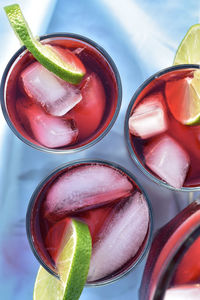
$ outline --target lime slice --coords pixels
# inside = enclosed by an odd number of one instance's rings
[[[200,24],[197,24],[190,27],[190,28],[183,39],[177,50],[174,60],[173,64],[175,65],[182,64],[200,64]]]
[[[168,105],[174,117],[180,122],[185,125],[200,125],[200,70],[195,70],[193,78],[187,78],[180,80],[169,82],[166,86],[166,93]],[[173,64],[175,65],[182,64],[200,64],[200,23],[195,25],[191,26],[179,46],[175,56]]]
[[[72,220],[66,235],[66,243],[58,258],[57,263],[57,267],[60,280],[53,276],[48,273],[44,268],[40,267],[37,276],[34,288],[33,300],[74,300],[79,299],[81,293],[86,281],[89,268],[91,253],[92,246],[90,233],[87,225],[78,221]]]
[[[47,69],[55,74],[62,79],[70,83],[75,84],[79,83],[83,77],[86,71],[84,66],[77,56],[71,52],[68,61],[59,56],[58,52],[54,51],[52,46],[48,45],[44,45],[34,38],[25,19],[24,18],[19,5],[18,4],[14,4],[9,6],[3,7],[6,13],[10,23],[21,43],[25,45],[26,47],[32,54],[36,59],[38,61]]]
[[[36,280],[34,288],[33,300],[40,300],[38,299],[45,300],[50,300],[59,299],[57,300],[63,299],[64,292],[65,288],[61,281],[48,273],[44,268],[40,266],[36,279]],[[56,294],[56,298],[55,296]]]
[[[171,112],[175,119],[181,123],[185,125],[200,125],[200,80],[198,72],[194,72],[194,78],[186,78],[167,82],[165,92],[168,105]]]

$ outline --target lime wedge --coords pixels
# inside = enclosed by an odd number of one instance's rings
[[[174,117],[180,122],[185,125],[200,125],[200,71],[195,69],[193,78],[186,78],[182,80],[178,80],[175,82],[168,83],[166,87],[166,93],[168,105]],[[197,24],[190,27],[178,48],[175,56],[173,64],[175,65],[182,64],[200,64],[200,24]]]
[[[62,79],[70,83],[75,84],[79,83],[83,77],[86,71],[84,66],[77,56],[71,52],[68,60],[61,57],[58,53],[54,51],[52,46],[48,45],[44,45],[34,38],[24,17],[18,4],[14,4],[9,6],[3,7],[6,13],[10,23],[14,31],[21,43],[25,45],[26,47],[32,54],[36,59],[38,61],[47,69],[55,74]]]
[[[170,81],[166,83],[166,87],[165,92],[168,105],[171,112],[175,119],[181,123],[185,125],[200,125],[200,80],[198,72],[194,72],[194,78],[186,78],[174,81]]]
[[[45,300],[52,300],[57,299],[59,300],[63,299],[64,292],[65,288],[61,281],[48,273],[44,268],[40,266],[36,279],[35,285],[34,288],[33,300],[40,300],[38,299]]]
[[[187,125],[199,125],[200,123],[200,75],[199,71],[195,71],[194,74],[194,78],[191,80],[190,85],[191,92],[192,98],[190,105],[190,109],[187,120]]]
[[[200,24],[196,24],[196,25],[191,26],[182,41],[177,50],[174,60],[173,64],[175,65],[182,64],[200,64]]]
[[[67,233],[66,238],[66,243],[58,258],[57,263],[57,267],[60,280],[53,276],[48,273],[44,268],[40,267],[37,276],[34,288],[33,300],[74,300],[79,299],[80,296],[86,281],[89,268],[92,246],[90,233],[87,225],[76,220],[72,220]]]

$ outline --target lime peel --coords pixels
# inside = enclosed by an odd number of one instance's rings
[[[165,92],[167,102],[170,110],[175,119],[181,123],[181,124],[190,126],[194,125],[198,125],[200,123],[200,89],[196,88],[200,83],[200,79],[194,77],[192,78],[186,78],[167,82]],[[199,89],[199,93],[198,94],[198,89]]]
[[[186,94],[181,101],[185,103],[179,103],[182,107],[182,112],[177,112],[176,106],[178,104],[172,104],[173,109],[171,111],[174,116],[177,120],[183,124],[191,126],[200,124],[200,70],[196,69],[193,74],[193,78],[187,80]],[[176,53],[173,64],[175,65],[184,64],[200,64],[200,24],[196,24],[191,26],[184,37],[179,46]]]
[[[57,263],[57,268],[60,280],[50,274],[44,269],[40,266],[38,273],[35,284],[33,300],[78,300],[80,296],[86,281],[89,268],[91,253],[92,249],[92,245],[90,233],[87,225],[83,223],[76,220],[72,220],[69,228],[66,235],[66,243],[58,258]]]
[[[67,243],[60,255],[58,261],[58,270],[60,277],[61,281],[66,284],[64,299],[73,299],[71,300],[79,299],[81,293],[87,279],[87,275],[89,270],[90,261],[92,248],[91,236],[87,225],[78,221],[72,220],[73,234],[73,238],[77,245],[76,249],[75,249],[71,266],[71,269],[67,277],[65,263],[68,257],[67,249],[68,247]],[[72,242],[72,239],[68,241],[68,242]]]
[[[175,65],[182,64],[200,64],[200,24],[196,24],[192,26],[191,26],[184,37],[179,46],[176,53],[173,64]]]
[[[194,78],[190,81],[189,85],[191,97],[190,104],[190,118],[185,122],[187,126],[188,125],[198,125],[200,122],[200,79],[197,77],[198,75],[199,74],[195,75],[196,72],[194,72]]]
[[[75,63],[70,64],[65,61],[60,57],[58,53],[54,51],[52,47],[48,45],[44,45],[34,38],[28,25],[24,17],[18,4],[14,4],[4,7],[4,9],[9,21],[14,31],[21,43],[25,45],[26,47],[32,54],[36,59],[38,61],[46,68],[62,79],[70,83],[74,84],[78,84],[82,79],[86,71],[83,65],[79,59],[79,67]],[[78,60],[78,57],[75,58]]]

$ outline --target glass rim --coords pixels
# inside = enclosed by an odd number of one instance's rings
[[[152,300],[157,300],[164,299],[165,293],[167,290],[170,284],[173,277],[174,273],[180,262],[183,257],[187,252],[191,246],[200,236],[200,223],[198,226],[194,228],[194,230],[187,235],[185,236],[184,240],[180,243],[178,247],[175,251],[171,259],[169,260],[165,269],[162,273],[160,277],[153,296]]]
[[[11,58],[7,64],[5,69],[3,73],[0,85],[0,99],[2,111],[5,119],[8,125],[15,135],[22,141],[26,144],[34,148],[43,152],[47,152],[57,154],[69,154],[81,151],[86,149],[94,145],[102,139],[110,130],[114,124],[116,120],[120,110],[122,99],[122,87],[120,75],[118,70],[113,60],[106,50],[101,46],[92,40],[84,36],[78,34],[72,33],[65,33],[60,32],[58,33],[48,34],[40,36],[39,39],[40,41],[44,40],[60,38],[70,38],[79,40],[84,42],[95,48],[105,59],[109,65],[111,70],[113,71],[116,82],[118,95],[117,98],[117,102],[116,106],[115,111],[107,127],[93,140],[80,147],[76,147],[68,149],[55,149],[46,147],[41,145],[37,145],[33,143],[24,137],[18,131],[13,124],[7,112],[6,106],[5,95],[5,88],[10,69],[18,58],[24,53],[26,53],[27,50],[25,46],[23,46],[19,49],[15,53]]]
[[[149,227],[147,235],[147,239],[143,249],[141,253],[135,261],[129,267],[119,274],[108,279],[97,282],[91,283],[86,283],[85,287],[86,286],[91,287],[103,286],[114,282],[126,275],[143,259],[150,247],[151,242],[153,233],[153,216],[152,207],[151,203],[147,194],[143,188],[138,182],[134,175],[129,171],[125,168],[115,162],[111,162],[107,160],[97,159],[77,159],[79,160],[74,160],[67,163],[62,164],[49,173],[46,177],[42,179],[35,189],[31,197],[27,208],[26,217],[26,232],[30,247],[34,255],[42,267],[52,275],[59,278],[58,274],[48,267],[42,259],[35,248],[31,232],[31,215],[34,204],[36,199],[38,195],[41,190],[50,179],[59,172],[67,168],[82,164],[87,164],[85,163],[92,164],[101,164],[113,167],[122,172],[126,175],[131,178],[141,191],[144,196],[146,202],[148,207],[149,217]]]
[[[181,65],[177,65],[165,68],[160,71],[157,72],[146,79],[137,89],[133,95],[128,106],[125,117],[124,128],[124,132],[126,143],[128,150],[129,153],[131,157],[136,164],[139,169],[150,179],[154,182],[169,189],[174,191],[189,192],[196,191],[200,191],[200,186],[190,187],[186,187],[176,188],[172,186],[166,182],[152,174],[151,172],[147,170],[143,164],[141,163],[132,147],[129,132],[129,127],[128,123],[132,108],[136,100],[145,87],[147,86],[154,80],[165,74],[172,72],[172,71],[188,69],[200,69],[200,65],[196,64],[179,64]]]

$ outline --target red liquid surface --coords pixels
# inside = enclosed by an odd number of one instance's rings
[[[86,73],[79,86],[78,86],[84,99],[62,117],[60,117],[63,121],[73,120],[78,128],[79,132],[78,137],[71,144],[58,147],[60,149],[71,149],[82,146],[94,140],[106,129],[113,117],[116,109],[118,97],[118,89],[115,75],[106,59],[92,46],[82,41],[72,38],[57,38],[53,39],[49,39],[47,43],[53,46],[55,46],[64,54],[66,49],[74,51],[86,68]],[[43,146],[35,137],[26,119],[26,113],[34,113],[34,108],[30,104],[31,102],[28,96],[24,91],[20,80],[20,76],[25,69],[36,61],[30,53],[27,53],[22,55],[14,65],[10,74],[7,80],[6,93],[6,105],[8,114],[13,126],[24,138],[37,145]],[[99,91],[94,79],[89,87],[85,82],[92,73],[93,78],[96,76],[100,82],[100,87],[103,91]]]
[[[175,274],[173,281],[173,285],[177,285],[188,284],[199,283],[200,285],[200,236],[191,246],[185,254],[183,258],[182,258],[178,267]]]
[[[166,84],[170,82],[173,84],[169,85],[173,88],[177,85],[181,86],[183,79],[193,77],[193,69],[187,69],[185,70],[179,70],[170,72],[159,77],[153,80],[150,84],[145,87],[136,100],[133,106],[132,111],[141,103],[146,96],[152,96],[156,99],[155,93],[161,93],[164,104],[166,108],[166,118],[168,127],[166,131],[152,137],[145,139],[140,138],[130,134],[130,138],[133,150],[141,163],[145,168],[157,178],[162,179],[149,168],[145,163],[144,149],[149,145],[159,139],[166,134],[174,139],[185,151],[189,155],[190,163],[189,169],[186,176],[183,186],[186,187],[194,187],[200,185],[200,166],[199,162],[200,158],[200,126],[190,126],[184,125],[177,121],[172,114],[168,106],[166,95]],[[171,101],[175,100],[179,96],[171,91],[167,91],[167,94],[174,98],[169,100]]]
[[[176,252],[177,247],[183,243],[196,228],[198,228],[200,221],[200,206],[198,202],[194,202],[186,208],[173,219],[157,232],[152,244],[148,257],[144,272],[140,289],[140,300],[152,300],[162,274],[168,274],[166,272],[172,257]],[[171,280],[169,287],[189,286],[193,284],[200,284],[200,266],[199,262],[200,256],[200,237],[198,237],[187,250],[184,255],[181,255],[180,262],[175,270],[173,269],[169,270],[171,276]],[[165,290],[160,285],[160,289]]]
[[[45,206],[45,202],[49,189],[54,183],[57,180],[68,170],[71,170],[71,166],[67,169],[62,170],[47,182],[36,199],[31,214],[30,224],[32,239],[34,242],[34,246],[42,261],[52,270],[56,273],[56,264],[57,258],[63,246],[64,235],[66,234],[66,229],[70,221],[70,218],[74,218],[86,223],[89,227],[92,239],[92,245],[99,241],[100,234],[109,223],[117,211],[128,201],[129,197],[122,198],[111,201],[105,204],[97,205],[92,205],[91,208],[84,208],[77,212],[70,212],[60,217],[55,214],[50,220],[46,213]],[[149,236],[149,229],[137,253],[127,261],[127,263],[111,274],[102,279],[106,279],[118,275],[130,267],[137,259],[140,256],[144,249]],[[133,195],[137,192],[141,192],[139,188],[129,176],[128,179],[132,185],[132,190],[128,196]]]

